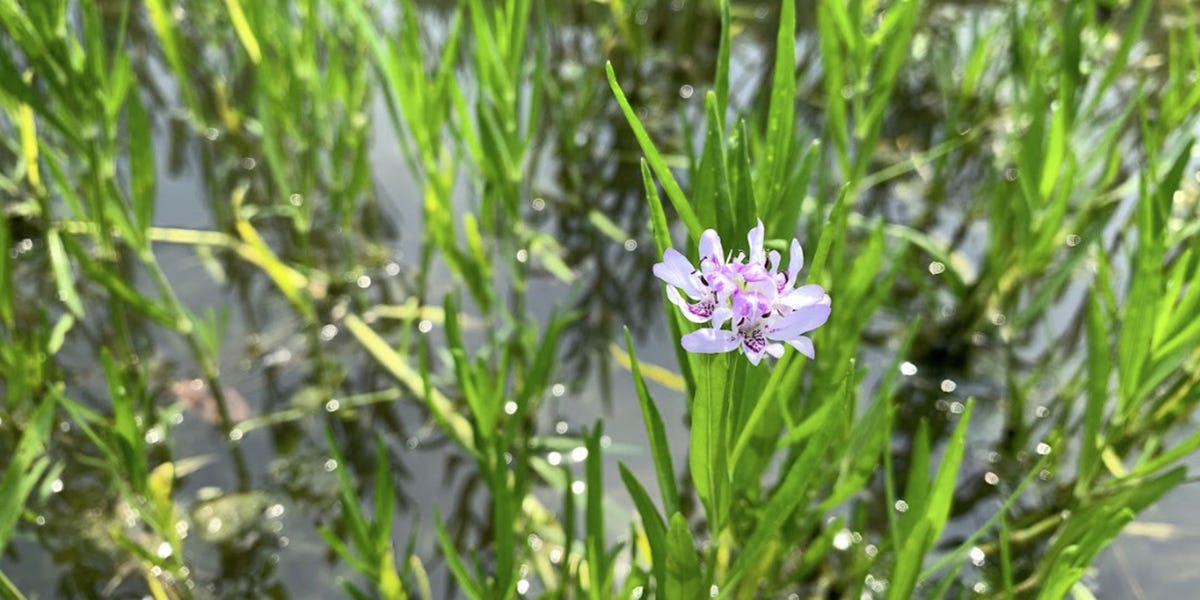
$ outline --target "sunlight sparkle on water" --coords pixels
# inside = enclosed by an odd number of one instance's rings
[[[322,341],[330,341],[338,334],[338,326],[331,324],[325,324],[320,330],[319,334]]]

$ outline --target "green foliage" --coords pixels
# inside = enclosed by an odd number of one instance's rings
[[[127,588],[156,599],[196,597],[203,541],[184,543],[190,502],[178,482],[212,457],[192,456],[197,430],[210,427],[240,494],[258,490],[240,440],[265,428],[282,455],[326,435],[336,516],[312,524],[332,557],[355,572],[340,585],[351,598],[432,596],[426,563],[445,564],[446,584],[468,598],[656,598],[821,596],[956,597],[970,594],[964,566],[996,597],[1087,597],[1085,574],[1137,515],[1190,479],[1181,463],[1200,450],[1200,433],[1184,431],[1200,401],[1200,205],[1194,176],[1200,42],[1194,7],[1145,1],[1053,3],[817,2],[807,14],[790,0],[774,3],[765,29],[759,6],[722,0],[668,10],[665,0],[618,0],[580,5],[539,0],[471,0],[446,9],[415,1],[0,1],[0,390],[0,448],[8,458],[0,479],[0,549],[21,538],[51,547],[38,519],[60,518],[63,483],[93,482],[98,525],[80,533],[116,576],[85,596]],[[830,291],[833,314],[814,335],[816,360],[792,351],[754,367],[738,354],[689,355],[677,341],[695,328],[666,300],[632,307],[640,290],[661,291],[646,268],[670,247],[691,254],[705,229],[716,230],[732,253],[761,218],[770,250],[785,251],[794,236],[810,251],[803,278]],[[434,505],[432,527],[415,522],[407,548],[394,548],[404,484],[394,433],[433,440],[467,472],[462,511]],[[558,419],[590,419],[569,363],[622,327],[631,388],[602,361],[594,374],[611,411],[580,435],[557,429]],[[259,333],[244,345],[226,337],[257,327],[255,303],[290,321],[305,350],[286,369],[266,364]],[[166,226],[179,175],[194,164],[212,230]],[[414,185],[415,206],[395,206],[378,176],[392,141],[377,134],[385,113]],[[225,287],[214,307],[164,245],[181,246]],[[230,387],[245,362],[272,391],[250,416]],[[419,257],[399,257],[386,215],[397,209],[418,226]],[[677,375],[641,346],[664,315]],[[646,436],[614,428],[630,410],[640,413]],[[409,400],[429,417],[418,424],[392,405]],[[194,399],[176,389],[180,376],[206,390]],[[280,408],[275,396],[293,384],[305,390]],[[0,596],[22,597],[17,585],[0,574]]]

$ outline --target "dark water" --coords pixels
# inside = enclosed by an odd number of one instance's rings
[[[254,429],[232,442],[206,417],[203,393],[179,413],[179,423],[168,431],[177,464],[196,457],[204,462],[177,484],[175,498],[188,514],[187,560],[204,597],[340,598],[339,578],[357,576],[333,557],[316,530],[337,520],[338,493],[324,436],[329,427],[361,484],[372,486],[372,436],[379,433],[389,448],[402,508],[393,537],[399,549],[418,531],[415,549],[431,573],[435,597],[446,595],[446,578],[431,534],[435,504],[467,542],[487,531],[486,497],[467,457],[443,439],[414,401],[387,402],[351,411],[325,409],[346,394],[388,389],[395,383],[333,322],[321,330],[322,350],[315,352],[294,314],[264,276],[233,261],[214,261],[224,269],[221,280],[191,246],[157,247],[173,286],[193,310],[228,307],[229,321],[221,366],[222,381],[244,399],[246,415],[256,417],[296,406],[312,407],[311,414],[285,424]],[[554,393],[541,412],[539,433],[570,438],[602,417],[610,440],[605,473],[608,490],[622,490],[615,463],[622,460],[643,482],[654,478],[629,375],[608,358],[608,347],[626,324],[636,331],[641,360],[672,367],[674,343],[660,318],[659,285],[649,276],[655,253],[648,235],[636,146],[603,85],[581,91],[590,110],[573,131],[553,131],[538,153],[543,155],[525,211],[531,224],[555,235],[580,278],[573,286],[548,277],[530,282],[528,310],[544,320],[556,306],[577,305],[586,315],[568,333]],[[21,530],[0,566],[29,597],[142,597],[144,590],[134,564],[110,540],[106,528],[123,520],[120,504],[95,502],[112,495],[96,471],[68,463],[61,485],[38,510],[45,524]],[[710,12],[668,9],[648,17],[657,47],[640,57],[625,59],[623,74],[640,74],[631,94],[659,139],[681,143],[676,107],[695,117],[710,73],[717,23]],[[1186,597],[1200,578],[1188,565],[1200,547],[1200,520],[1191,509],[1197,492],[1184,486],[1141,518],[1170,527],[1133,527],[1104,557],[1092,582],[1104,597]],[[375,125],[369,160],[382,214],[378,232],[364,232],[359,246],[373,253],[363,273],[335,274],[374,302],[395,302],[405,295],[405,269],[419,253],[421,184],[409,174],[379,97],[370,116]],[[213,157],[237,156],[219,131],[188,134],[164,117],[157,122],[156,147],[172,149],[160,153],[157,226],[207,229],[217,225],[212,198],[228,199],[229,180],[214,176]],[[1003,381],[986,364],[995,332],[980,330],[981,342],[948,346],[928,344],[900,393],[902,419],[940,418],[968,396],[997,400]],[[1001,504],[1008,491],[985,484],[985,474],[996,471],[1009,483],[1020,479],[1031,460],[995,454],[993,443],[1002,418],[998,411],[977,420],[979,438],[967,457],[959,494],[969,501],[954,530],[969,532]],[[864,205],[868,211],[950,236],[965,225],[960,200],[926,208],[899,183],[875,188]],[[773,12],[752,4],[734,55],[734,82],[756,80],[769,64]],[[161,335],[152,355],[159,401],[164,406],[181,397],[178,387],[201,375],[179,342]],[[919,74],[899,88],[894,129],[916,139],[931,139],[938,127],[920,100],[930,83]],[[864,359],[871,371],[862,394],[867,399],[899,342],[903,316],[881,313],[868,328]],[[70,392],[80,400],[103,403],[103,375],[95,360],[97,345],[79,342],[66,348],[60,358],[80,386]],[[687,465],[683,396],[678,391],[650,384],[675,446],[675,465]],[[556,74],[566,86],[584,77],[602,81],[602,60],[591,43],[592,53],[572,54],[566,41]],[[917,290],[901,290],[901,306],[946,324],[948,307],[927,303]],[[629,233],[626,241],[611,240],[588,223],[587,210],[598,209]],[[631,510],[623,493],[612,493],[611,539],[622,537]],[[87,442],[78,431],[62,430],[55,439],[66,451]],[[966,235],[957,249],[977,261],[983,251]],[[561,506],[560,493],[547,489],[537,493],[550,508]],[[443,271],[426,297],[437,298],[450,285]],[[346,378],[331,394],[325,384],[333,367]],[[563,39],[587,38],[585,23],[563,32]],[[965,178],[985,166],[967,159],[961,166]],[[800,45],[810,58],[815,46],[806,36]],[[748,105],[756,100],[745,91],[734,99]],[[802,111],[801,120],[816,124],[818,116]],[[445,7],[426,6],[435,21]],[[472,202],[464,184],[462,203]]]

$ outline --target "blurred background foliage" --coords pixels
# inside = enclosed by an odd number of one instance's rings
[[[606,597],[1153,597],[1187,594],[1197,582],[1187,566],[1197,548],[1188,469],[1200,444],[1191,421],[1200,395],[1200,271],[1196,134],[1200,32],[1191,3],[1105,0],[1075,2],[664,0],[0,0],[0,549],[0,595],[11,598]],[[791,355],[762,370],[686,357],[676,342],[684,330],[649,271],[667,246],[692,251],[701,228],[717,227],[732,250],[757,217],[775,248],[797,236],[809,253],[807,277],[831,290],[834,316],[816,335],[817,361]],[[724,408],[725,385],[695,375],[720,370],[736,395]],[[725,426],[715,439],[690,423]]]

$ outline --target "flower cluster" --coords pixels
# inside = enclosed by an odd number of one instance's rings
[[[831,311],[831,299],[819,285],[812,284],[795,287],[797,276],[803,265],[803,252],[797,239],[792,241],[787,272],[780,272],[781,256],[776,250],[766,253],[763,246],[764,227],[760,221],[747,235],[750,254],[725,255],[718,234],[710,228],[702,234],[699,245],[700,261],[698,270],[684,255],[673,249],[667,249],[661,262],[654,265],[653,274],[666,283],[668,299],[680,308],[685,318],[695,323],[710,323],[711,327],[698,330],[683,336],[681,343],[686,350],[699,353],[719,353],[741,349],[752,364],[757,365],[765,353],[780,358],[786,342],[811,359],[815,356],[812,340],[804,335],[825,323]]]

